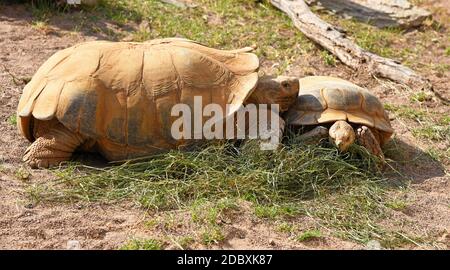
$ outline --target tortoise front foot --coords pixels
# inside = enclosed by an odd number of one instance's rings
[[[357,129],[356,135],[359,144],[364,147],[372,154],[380,158],[383,163],[385,162],[384,155],[382,151],[381,147],[378,141],[375,137],[371,130],[366,126],[362,126]]]
[[[329,132],[328,128],[322,126],[318,126],[313,129],[307,132],[306,132],[299,136],[299,139],[309,144],[315,144],[320,142],[320,140],[321,140],[328,137],[329,136]]]
[[[72,133],[63,127],[58,127],[51,130],[47,133],[36,139],[26,150],[23,159],[31,168],[47,168],[59,165],[61,162],[70,160],[73,152],[82,142],[80,137]]]

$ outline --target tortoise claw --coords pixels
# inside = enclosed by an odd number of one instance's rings
[[[358,142],[361,146],[365,147],[370,153],[380,158],[383,163],[385,162],[384,155],[381,148],[380,144],[371,131],[367,126],[362,126],[358,128],[356,133]]]

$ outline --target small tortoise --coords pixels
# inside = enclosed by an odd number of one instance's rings
[[[221,50],[210,48],[186,39],[166,38],[143,43],[95,41],[79,44],[56,53],[41,66],[24,90],[18,106],[18,127],[21,132],[32,144],[26,151],[23,159],[32,167],[49,167],[70,159],[74,150],[98,151],[108,160],[115,161],[146,156],[165,150],[182,146],[186,141],[174,139],[171,133],[171,126],[177,118],[171,115],[171,108],[176,104],[185,104],[194,107],[194,96],[200,96],[203,100],[203,108],[210,103],[218,104],[224,109],[227,104],[244,105],[248,103],[263,104],[280,104],[280,111],[286,111],[295,100],[298,94],[299,84],[298,78],[281,76],[277,77],[258,77],[259,60],[250,47],[237,50]],[[230,111],[228,116],[236,111]]]
[[[352,143],[356,140],[370,152],[384,160],[384,157],[381,148],[390,138],[394,131],[391,126],[389,118],[380,101],[372,94],[367,90],[342,79],[325,76],[311,76],[300,79],[300,86],[299,95],[297,101],[286,113],[286,124],[294,126],[321,125],[302,135],[305,138],[329,136],[330,141],[341,151],[345,152]],[[322,125],[332,125],[329,129]],[[357,130],[355,135],[354,127]]]

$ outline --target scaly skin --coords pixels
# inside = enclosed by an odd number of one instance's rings
[[[377,140],[375,136],[370,129],[366,126],[362,126],[357,129],[356,136],[359,144],[364,147],[372,154],[379,157],[383,162],[384,160],[384,155],[381,148],[379,141]]]
[[[23,158],[23,161],[29,164],[33,168],[46,168],[57,165],[62,162],[70,160],[71,157],[76,148],[82,144],[84,140],[79,134],[75,134],[59,123],[57,123],[47,131],[48,127],[47,125],[42,125],[43,130],[39,130],[39,125],[37,132],[41,134],[27,149]]]
[[[313,140],[317,141],[329,135],[329,139],[341,152],[345,152],[352,143],[356,140],[358,144],[366,148],[368,152],[380,158],[383,164],[385,159],[380,144],[380,135],[376,130],[372,131],[369,127],[365,126],[361,126],[356,130],[356,134],[351,126],[347,122],[343,121],[338,121],[333,124],[329,130],[323,126],[319,126],[301,135],[302,139],[310,141]]]
[[[318,143],[321,139],[326,138],[329,136],[329,129],[323,126],[318,126],[313,129],[309,131],[302,134],[299,138],[303,141],[307,142],[308,143]]]

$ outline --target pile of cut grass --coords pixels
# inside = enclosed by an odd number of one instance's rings
[[[387,190],[391,187],[375,169],[374,159],[361,157],[366,153],[355,145],[350,153],[338,154],[336,150],[323,145],[315,146],[302,144],[296,136],[291,136],[282,148],[276,151],[261,151],[256,141],[250,141],[240,146],[232,142],[213,143],[190,151],[179,151],[175,150],[155,156],[144,161],[136,161],[103,168],[95,168],[77,164],[73,164],[53,171],[57,177],[57,181],[29,185],[29,194],[36,203],[40,201],[53,202],[77,202],[81,201],[109,203],[132,200],[145,209],[153,211],[164,211],[178,209],[190,209],[200,202],[209,204],[214,209],[214,203],[226,200],[238,201],[243,200],[251,202],[255,209],[255,215],[260,218],[280,218],[307,215],[317,219],[319,225],[339,237],[363,243],[375,238],[385,241],[386,245],[395,240],[399,242],[398,235],[377,225],[377,221],[387,216]]]
[[[260,149],[256,141],[250,141],[240,146],[230,142],[214,143],[188,151],[173,150],[166,153],[154,156],[144,161],[135,161],[105,168],[96,168],[75,164],[53,171],[59,179],[53,182],[34,186],[30,190],[32,196],[37,200],[62,201],[76,201],[81,200],[90,201],[113,202],[131,198],[145,208],[166,210],[181,208],[199,199],[215,200],[228,197],[238,198],[264,204],[296,202],[339,191],[364,183],[372,185],[382,182],[380,175],[373,171],[374,164],[372,159],[359,159],[357,154],[348,153],[340,156],[335,149],[319,146],[311,146],[293,142],[285,145],[278,151],[265,151]]]

